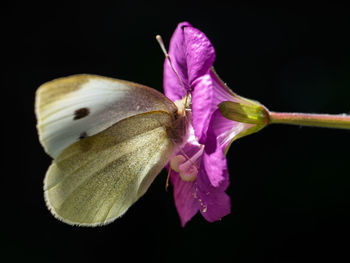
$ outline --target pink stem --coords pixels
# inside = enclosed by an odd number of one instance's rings
[[[350,115],[341,114],[337,115],[323,114],[318,114],[296,113],[289,113],[269,112],[270,122],[272,124],[276,123],[283,124],[288,124],[305,126],[324,127],[331,128],[350,129]]]

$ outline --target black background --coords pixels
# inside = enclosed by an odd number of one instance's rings
[[[35,91],[40,84],[58,77],[79,73],[93,73],[138,82],[162,91],[162,68],[164,57],[154,37],[160,33],[167,45],[178,22],[187,21],[207,34],[215,48],[217,57],[214,65],[219,75],[238,94],[259,101],[271,110],[322,113],[350,113],[350,73],[349,9],[341,5],[319,4],[313,6],[267,7],[250,4],[226,4],[215,1],[209,5],[164,1],[155,5],[148,2],[77,2],[65,3],[61,1],[36,4],[28,0],[26,4],[13,1],[1,5],[2,64],[1,79],[3,115],[2,123],[5,164],[2,174],[2,215],[0,257],[5,262],[68,262],[72,261],[111,262],[313,262],[323,259],[349,261],[350,178],[349,165],[350,131],[277,125],[268,127],[258,133],[235,142],[227,155],[230,172],[231,184],[227,191],[231,198],[233,212],[217,223],[208,223],[198,214],[182,229],[173,203],[172,190],[164,192],[166,172],[160,174],[147,192],[124,216],[108,226],[97,228],[78,228],[63,224],[50,215],[43,201],[42,182],[45,172],[51,161],[41,148],[37,138],[33,108]]]

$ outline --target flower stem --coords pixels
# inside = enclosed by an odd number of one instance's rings
[[[342,114],[337,115],[323,114],[318,114],[296,113],[289,113],[269,112],[270,122],[268,122],[272,124],[276,123],[281,124],[288,124],[306,126],[322,127],[331,128],[350,129],[350,115]]]

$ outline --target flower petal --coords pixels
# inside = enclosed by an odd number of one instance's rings
[[[226,215],[230,213],[230,198],[225,192],[229,184],[229,179],[227,166],[225,157],[222,157],[223,153],[222,152],[221,147],[216,147],[216,150],[210,154],[206,153],[203,156],[203,162],[197,178],[197,190],[196,194],[199,202],[201,206],[200,211],[203,216],[207,221],[211,222],[216,221],[220,219]]]
[[[211,127],[212,127],[222,150],[223,151],[225,152],[226,148],[231,142],[238,135],[243,131],[252,127],[256,125],[252,124],[242,123],[230,120],[223,117],[219,109],[217,109],[213,114],[211,123]]]
[[[178,73],[186,89],[189,89],[188,82],[188,73],[186,53],[185,43],[185,39],[183,27],[190,27],[191,25],[187,22],[183,22],[178,25],[170,41],[168,53],[174,66]],[[178,77],[169,63],[168,59],[165,59],[164,66],[164,79],[163,83],[164,87],[164,92],[167,97],[173,101],[181,99],[185,96],[185,91],[180,82]]]
[[[212,67],[209,73],[212,82],[213,96],[213,104],[217,105],[224,101],[228,101],[239,102],[239,100],[238,96],[229,89],[226,85],[219,77]]]
[[[171,171],[171,180],[173,185],[174,199],[176,208],[180,218],[182,227],[184,227],[187,222],[199,211],[200,205],[194,197],[196,190],[196,185],[195,181],[191,182],[187,182],[183,181],[178,173],[174,171]]]
[[[200,168],[203,172],[203,176],[201,176],[201,179],[204,184],[214,187],[219,190],[225,191],[228,186],[229,180],[226,158],[222,149],[217,139],[212,127],[209,127],[207,135],[208,136],[207,141],[205,145],[205,150],[203,155],[202,164]]]
[[[194,81],[208,72],[215,59],[215,50],[211,43],[204,33],[193,27],[187,22],[183,22],[178,25],[171,39],[169,47],[169,55],[173,65],[179,76],[177,76],[167,59],[165,60],[164,67],[164,89],[165,95],[173,101],[178,100],[185,96],[184,86],[186,90],[193,90],[192,85]],[[182,80],[184,87],[182,87],[179,77]]]
[[[217,110],[220,103],[224,101],[231,101],[238,102],[238,98],[236,96],[219,78],[212,68],[209,73],[204,75],[196,80],[193,84],[192,104],[193,118],[193,124],[195,131],[195,133],[200,143],[204,144],[206,140],[206,135],[207,131],[213,112]]]
[[[231,205],[230,198],[225,192],[211,193],[208,194],[201,191],[198,191],[198,198],[202,200],[204,207],[201,207],[200,211],[202,215],[207,221],[212,222],[219,220],[223,217],[231,213]]]
[[[190,85],[198,78],[206,74],[213,64],[215,57],[215,52],[214,48],[209,40],[204,33],[197,29],[191,26],[188,26],[183,29],[184,30],[186,54],[189,81]]]
[[[199,143],[204,144],[206,140],[206,135],[210,121],[212,113],[219,107],[215,104],[213,104],[214,99],[213,98],[213,87],[212,80],[209,74],[206,74],[195,81],[193,85],[192,100],[192,118],[193,126],[195,131],[195,135],[197,136]]]
[[[178,173],[172,170],[171,173],[171,181],[173,185],[174,189],[174,197],[175,205],[177,209],[181,222],[182,226],[184,226],[199,210],[200,206],[199,202],[195,198],[196,188],[196,181],[191,182],[187,182],[183,181]],[[182,155],[184,153],[190,158],[197,153],[200,149],[200,145],[196,142],[188,142],[183,146],[181,150],[178,154]],[[199,163],[202,162],[200,158]]]
[[[171,172],[171,180],[174,187],[174,198],[176,207],[183,227],[200,209],[203,216],[210,222],[215,221],[230,213],[230,200],[225,191],[229,184],[229,178],[226,159],[220,146],[213,129],[210,127],[208,130],[208,139],[202,157],[198,161],[199,172],[195,181],[191,182],[184,182],[181,178],[179,174],[174,171]],[[201,146],[197,144],[186,143],[179,154],[185,153],[190,158],[199,151]]]

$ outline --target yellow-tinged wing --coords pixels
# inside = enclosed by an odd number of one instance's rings
[[[165,165],[176,147],[172,139],[173,119],[169,113],[160,111],[155,111],[127,118],[115,124],[109,128],[93,136],[84,139],[75,143],[66,149],[54,160],[46,174],[44,185],[46,203],[53,214],[59,219],[69,224],[88,226],[92,226],[108,224],[125,213],[128,208],[139,198],[144,194],[155,177]]]
[[[153,111],[165,111],[171,114],[177,111],[176,106],[160,92],[142,85],[126,81],[94,75],[83,74],[55,79],[40,86],[36,93],[35,110],[38,122],[37,126],[39,134],[39,139],[45,150],[51,157],[55,158],[66,148],[70,145],[83,138],[99,133],[122,119],[142,113]]]

